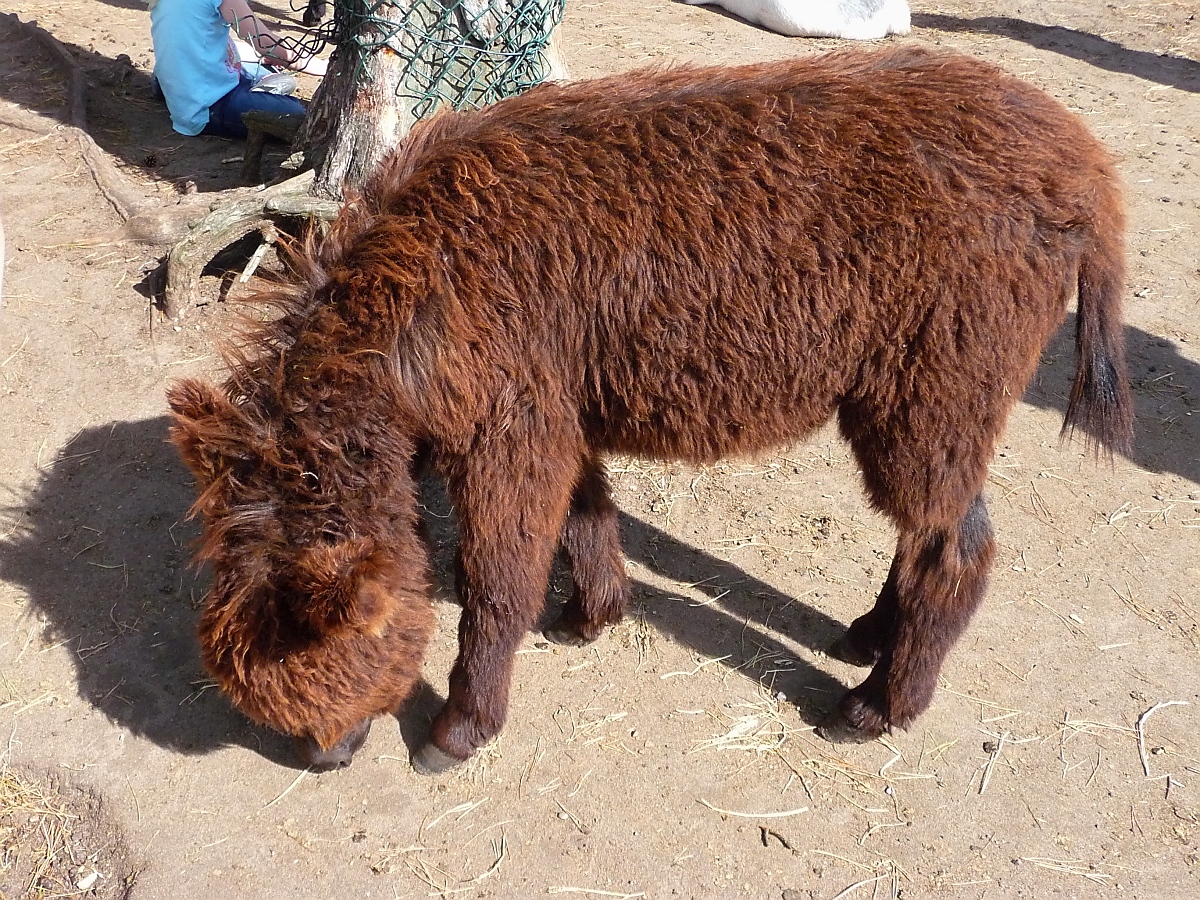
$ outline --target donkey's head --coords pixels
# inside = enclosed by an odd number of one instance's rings
[[[213,580],[198,627],[204,664],[233,703],[252,719],[295,737],[309,764],[325,767],[347,764],[367,733],[371,717],[397,710],[414,688],[434,621],[428,590],[428,553],[418,533],[415,487],[411,473],[412,447],[383,413],[376,414],[357,397],[347,397],[343,408],[325,401],[246,398],[238,389],[224,393],[203,382],[188,380],[175,385],[167,395],[173,412],[172,439],[197,480],[199,496],[192,513],[203,516],[204,532],[199,558],[211,564]]]

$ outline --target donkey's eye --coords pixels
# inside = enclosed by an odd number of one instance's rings
[[[258,461],[252,458],[240,457],[232,460],[229,464],[229,472],[234,481],[241,483],[247,483],[258,469]]]
[[[351,462],[360,464],[370,461],[373,457],[372,452],[367,448],[353,444],[348,444],[343,451],[346,459]]]

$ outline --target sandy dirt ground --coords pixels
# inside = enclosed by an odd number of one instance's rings
[[[439,624],[421,692],[398,718],[378,721],[353,767],[321,776],[299,768],[287,741],[245,722],[212,687],[198,660],[193,628],[206,582],[189,570],[191,480],[166,442],[164,387],[178,376],[216,372],[215,343],[231,323],[220,271],[203,280],[204,302],[179,326],[154,309],[146,277],[165,248],[118,239],[121,220],[100,192],[65,121],[68,92],[63,68],[22,24],[0,15],[0,200],[7,227],[7,304],[0,327],[0,889],[8,897],[31,895],[166,898],[496,897],[663,898],[1191,898],[1200,893],[1200,256],[1200,6],[1173,1],[949,0],[917,3],[909,42],[957,49],[1001,64],[1074,108],[1120,160],[1130,211],[1127,334],[1138,422],[1134,456],[1099,465],[1057,436],[1074,361],[1067,323],[1011,419],[987,487],[1000,550],[986,603],[947,663],[933,706],[911,730],[862,746],[831,746],[811,726],[860,673],[821,652],[875,598],[894,546],[890,527],[865,504],[854,462],[832,429],[775,457],[701,469],[613,461],[635,601],[628,619],[587,650],[563,651],[531,633],[520,652],[508,728],[466,768],[440,778],[419,777],[407,761],[446,691],[457,612],[445,574],[453,539],[445,500],[431,484],[427,504],[440,550]],[[177,203],[186,182],[212,195],[237,185],[239,143],[174,135],[147,85],[151,59],[147,12],[138,0],[7,0],[3,11],[37,23],[66,46],[88,77],[88,131],[149,209]],[[625,0],[570,0],[561,36],[575,77],[677,61],[736,62],[818,53],[840,42],[780,38],[706,7]],[[286,0],[254,4],[294,30]],[[567,582],[558,574],[548,604],[561,603]]]

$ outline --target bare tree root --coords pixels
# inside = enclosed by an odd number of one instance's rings
[[[98,146],[87,131],[86,110],[86,79],[83,71],[73,57],[61,43],[35,21],[23,22],[14,14],[8,17],[20,29],[38,41],[66,71],[68,78],[68,113],[63,132],[76,142],[80,153],[99,190],[124,222],[132,217],[141,200],[107,155]]]
[[[268,234],[277,220],[284,217],[333,219],[341,205],[309,196],[312,179],[311,171],[269,187],[240,188],[222,193],[227,202],[214,202],[211,195],[183,199],[177,204],[165,206],[146,202],[140,189],[124,176],[108,154],[97,145],[86,129],[86,77],[75,59],[61,43],[35,21],[24,23],[15,15],[9,15],[10,22],[40,42],[69,75],[68,123],[58,127],[75,143],[99,191],[112,206],[123,223],[119,232],[98,238],[97,243],[126,240],[158,245],[175,244],[168,256],[163,311],[171,319],[181,318],[193,304],[201,271],[218,252],[255,230]],[[6,115],[18,128],[37,134],[50,133],[43,117],[17,110]]]
[[[255,230],[266,233],[279,218],[292,217],[327,220],[335,217],[340,209],[340,203],[315,198],[309,194],[313,176],[311,170],[296,177],[219,206],[192,227],[189,234],[175,245],[168,258],[163,311],[172,320],[181,319],[194,303],[198,280],[203,269],[218,252]]]

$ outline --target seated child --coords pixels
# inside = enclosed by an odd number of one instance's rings
[[[302,101],[270,86],[254,91],[267,69],[279,66],[320,76],[325,73],[325,62],[314,56],[302,56],[288,47],[251,12],[245,0],[149,0],[155,63],[154,76],[168,106],[175,131],[187,135],[204,134],[243,139],[247,132],[240,115],[252,109],[278,113],[303,114],[305,107]],[[262,59],[243,65],[237,44],[245,40]]]

